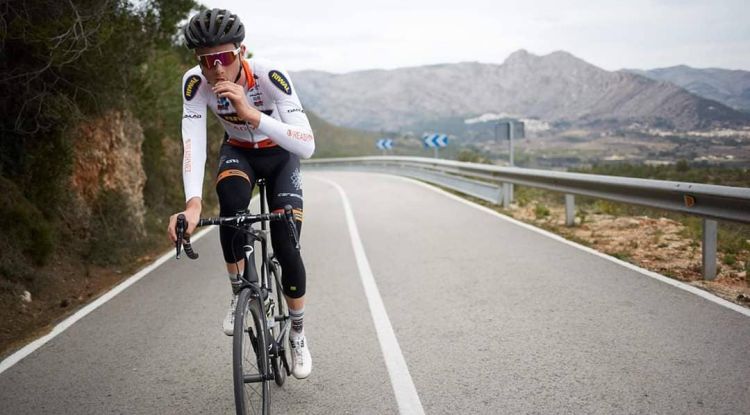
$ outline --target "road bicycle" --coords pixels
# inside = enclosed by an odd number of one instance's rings
[[[236,411],[238,415],[270,413],[270,380],[281,386],[291,373],[288,340],[290,325],[290,318],[281,283],[281,268],[278,261],[268,249],[270,233],[267,225],[272,221],[286,222],[289,236],[299,251],[299,239],[291,206],[286,206],[283,213],[269,213],[265,196],[265,180],[259,179],[258,184],[261,202],[261,213],[257,215],[242,212],[231,217],[201,218],[197,226],[207,226],[211,225],[230,226],[240,230],[245,239],[243,247],[246,262],[243,273],[232,287],[238,298],[235,314],[233,338],[233,379]],[[180,258],[182,248],[190,259],[197,259],[198,255],[193,249],[185,232],[187,225],[184,215],[179,215],[177,221],[176,258]],[[261,245],[260,264],[256,269],[256,241]],[[260,230],[253,227],[253,223],[261,223]]]

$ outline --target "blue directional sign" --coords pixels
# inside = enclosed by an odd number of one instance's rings
[[[393,148],[393,140],[388,138],[381,138],[383,139],[379,139],[376,143],[377,148],[383,150],[388,150]]]
[[[437,148],[447,147],[448,141],[448,136],[444,134],[426,134],[422,137],[423,141],[425,147]]]

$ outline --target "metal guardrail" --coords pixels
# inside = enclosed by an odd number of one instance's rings
[[[566,223],[569,227],[574,225],[575,210],[574,195],[586,196],[678,212],[703,217],[703,274],[705,279],[715,279],[716,273],[717,219],[750,224],[750,189],[715,185],[587,174],[500,166],[416,157],[387,156],[383,157],[363,157],[316,159],[303,161],[306,168],[324,168],[382,172],[412,177],[456,190],[507,207],[512,200],[512,186],[515,184],[565,193]]]

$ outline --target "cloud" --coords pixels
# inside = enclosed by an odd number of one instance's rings
[[[622,1],[527,1],[521,2],[474,0],[448,2],[421,0],[356,2],[335,0],[319,0],[314,2],[252,3],[236,0],[207,1],[207,6],[228,8],[239,14],[246,26],[247,44],[257,55],[284,62],[290,70],[316,69],[340,72],[371,68],[386,68],[461,61],[502,62],[510,52],[523,48],[539,54],[563,49],[606,69],[628,67],[649,68],[682,64],[700,67],[715,66],[750,69],[750,24],[746,23],[747,7],[744,1],[642,0]]]

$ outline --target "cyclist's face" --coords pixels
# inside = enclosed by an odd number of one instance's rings
[[[237,77],[237,75],[241,69],[240,56],[244,56],[245,50],[245,45],[240,46],[239,54],[233,56],[232,52],[238,49],[234,44],[228,43],[227,44],[219,45],[213,47],[197,48],[195,51],[196,56],[226,53],[223,57],[216,56],[200,62],[200,66],[203,74],[210,84],[215,84],[220,81],[234,81]]]

